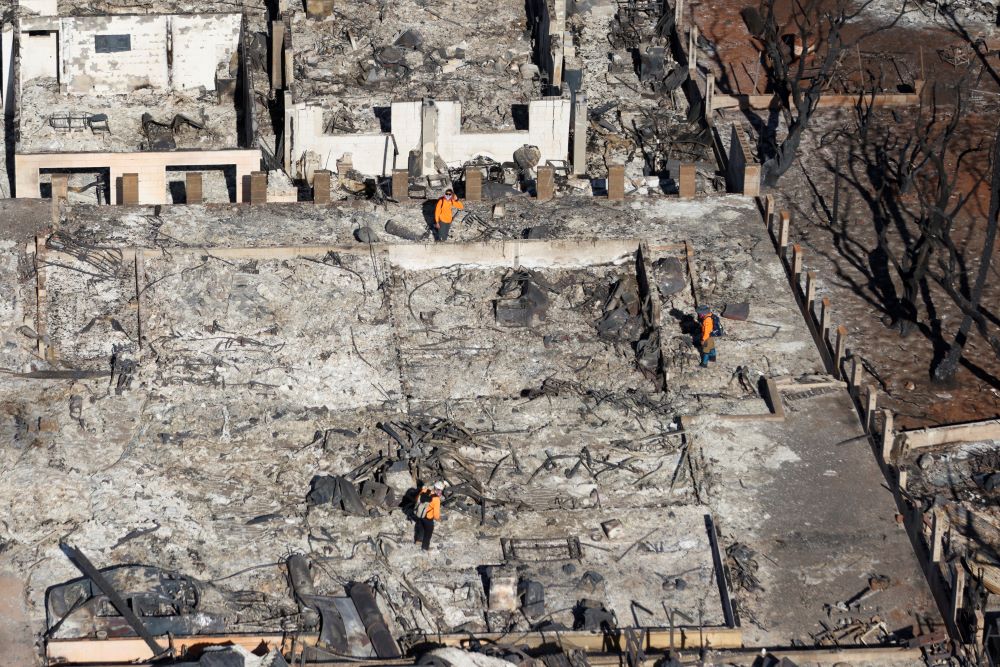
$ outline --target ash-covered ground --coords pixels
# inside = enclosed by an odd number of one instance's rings
[[[24,619],[37,639],[45,630],[44,590],[78,575],[58,546],[62,539],[83,549],[99,566],[140,562],[196,577],[229,631],[304,629],[307,624],[289,592],[282,561],[293,552],[311,556],[318,591],[338,595],[347,581],[370,581],[394,635],[531,627],[548,623],[574,628],[579,600],[594,599],[624,625],[711,625],[724,621],[705,518],[711,517],[735,582],[734,596],[746,645],[821,642],[822,622],[870,626],[877,615],[891,636],[904,637],[937,619],[907,540],[893,519],[894,507],[843,388],[810,389],[822,367],[754,206],[734,197],[686,202],[659,198],[620,205],[567,199],[548,205],[511,201],[488,242],[469,242],[482,231],[458,223],[452,243],[426,246],[386,235],[391,243],[360,244],[350,239],[358,226],[422,225],[420,204],[375,208],[265,206],[126,208],[75,207],[62,211],[55,237],[44,206],[4,245],[3,273],[14,289],[2,312],[3,415],[2,571],[24,586]],[[701,370],[688,328],[695,302],[721,305],[748,301],[749,318],[728,321],[717,364]],[[450,481],[432,552],[426,555],[412,544],[412,522],[397,503],[417,482]],[[542,583],[545,603],[522,614],[488,611],[482,567],[518,568],[518,576]],[[357,506],[306,501],[314,478],[324,475],[389,486],[389,494]],[[519,290],[529,280],[545,293],[544,317],[508,327],[497,316],[520,292],[501,289],[511,277]],[[889,590],[846,613],[828,608],[853,597],[875,572],[891,578]],[[777,378],[786,417],[775,422],[760,386],[761,378]],[[544,221],[554,229],[549,240],[519,241],[523,229]],[[648,265],[651,289],[643,300],[639,286]],[[33,224],[43,250],[38,257],[28,232]],[[869,638],[889,639],[877,626]],[[43,330],[44,357],[34,334]]]

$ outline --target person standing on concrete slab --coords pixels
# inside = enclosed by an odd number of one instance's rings
[[[435,522],[441,519],[441,499],[444,487],[444,482],[438,481],[430,488],[422,488],[417,497],[415,508],[415,516],[416,522],[414,538],[414,544],[421,543],[423,551],[429,551]]]
[[[450,227],[454,218],[455,209],[464,210],[464,206],[451,189],[448,189],[442,197],[438,199],[435,209],[435,236],[437,241],[446,241],[449,235]]]
[[[717,355],[715,339],[718,334],[716,324],[717,318],[707,306],[699,306],[696,311],[698,318],[699,326],[698,339],[701,356],[700,367],[708,367],[709,361],[717,361]]]

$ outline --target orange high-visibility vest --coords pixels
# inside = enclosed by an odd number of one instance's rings
[[[708,341],[714,328],[714,323],[712,315],[710,314],[702,319],[701,324],[701,342],[704,343]]]
[[[435,223],[445,223],[450,224],[453,219],[455,209],[464,209],[464,205],[456,198],[450,199],[443,195],[437,202],[435,209]]]

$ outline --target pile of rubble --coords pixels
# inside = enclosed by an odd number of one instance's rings
[[[392,12],[378,3],[357,3],[338,7],[336,22],[308,19],[303,11],[293,12],[291,19],[296,71],[292,88],[296,100],[323,104],[327,109],[325,131],[339,133],[388,131],[382,114],[393,101],[426,97],[463,102],[463,127],[469,130],[513,129],[521,122],[515,116],[519,106],[541,96],[538,69],[531,61],[531,43],[525,38],[526,18],[523,2],[464,6],[460,21],[413,1],[392,7]],[[396,17],[410,17],[404,23]]]

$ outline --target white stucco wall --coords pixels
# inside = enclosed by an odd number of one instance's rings
[[[20,46],[21,58],[20,71],[23,81],[38,77],[49,77],[56,78],[58,74],[58,63],[57,59],[58,47],[58,33],[54,32],[32,34],[23,31],[20,35]]]
[[[204,87],[208,90],[214,90],[216,71],[220,63],[229,63],[239,44],[241,18],[240,14],[217,14],[213,15],[202,15],[170,16],[173,61],[171,74],[172,88],[184,90]]]
[[[22,8],[30,12],[36,13],[43,16],[55,16],[58,12],[57,5],[59,0],[19,0],[17,4]]]
[[[84,16],[52,18],[44,26],[42,19],[35,18],[22,22],[20,37],[21,61],[20,77],[23,82],[39,76],[56,76],[56,33],[58,37],[58,73],[60,81],[69,93],[106,94],[127,93],[142,87],[167,90],[215,89],[217,68],[222,64],[227,70],[232,56],[238,50],[241,14],[229,14]],[[98,54],[95,37],[106,35],[128,35],[129,50]],[[53,35],[31,36],[29,30],[52,29]]]
[[[14,32],[12,24],[4,24],[0,33],[0,99],[2,99],[3,110],[5,116],[12,116],[14,112],[14,93],[13,88],[15,79],[14,74],[14,61],[13,52]]]
[[[527,131],[465,133],[461,131],[461,103],[451,101],[438,102],[438,151],[444,162],[466,161],[478,155],[485,155],[502,162],[511,160],[514,152],[525,144],[537,146],[541,152],[541,161],[556,159],[566,159],[568,152],[569,123],[571,106],[568,100],[555,99],[551,100],[537,100],[529,102],[529,122]]]
[[[311,179],[311,173],[299,173],[295,163],[301,161],[306,152],[311,151],[319,157],[315,168],[326,169],[336,172],[336,162],[346,153],[351,153],[354,167],[363,174],[379,175],[391,173],[394,166],[392,138],[388,134],[376,133],[345,135],[328,135],[323,133],[323,109],[298,103],[291,111],[292,152],[291,157],[293,164],[292,171],[304,178]],[[401,165],[406,165],[406,156],[402,154],[397,160]]]
[[[529,103],[529,130],[488,133],[465,133],[461,131],[461,103],[454,101],[438,101],[437,147],[439,156],[446,162],[464,162],[482,154],[501,162],[512,160],[514,151],[526,144],[537,146],[542,154],[542,161],[568,158],[571,102],[561,99],[533,101]],[[354,168],[366,174],[386,176],[391,175],[393,148],[391,139],[387,134],[323,135],[322,108],[299,103],[292,109],[292,163],[298,162],[308,150],[320,155],[320,164],[335,171],[335,162],[345,153],[352,153]],[[419,150],[421,146],[421,101],[392,103],[391,108],[391,123],[399,154],[395,161],[395,168],[406,168],[410,150]]]
[[[169,84],[167,48],[167,17],[162,15],[144,16],[117,16],[63,17],[60,22],[60,57],[62,69],[61,83],[66,84],[69,92],[88,93],[126,93],[141,87],[167,89]],[[100,35],[130,35],[130,50],[110,53],[96,53],[95,38]]]

